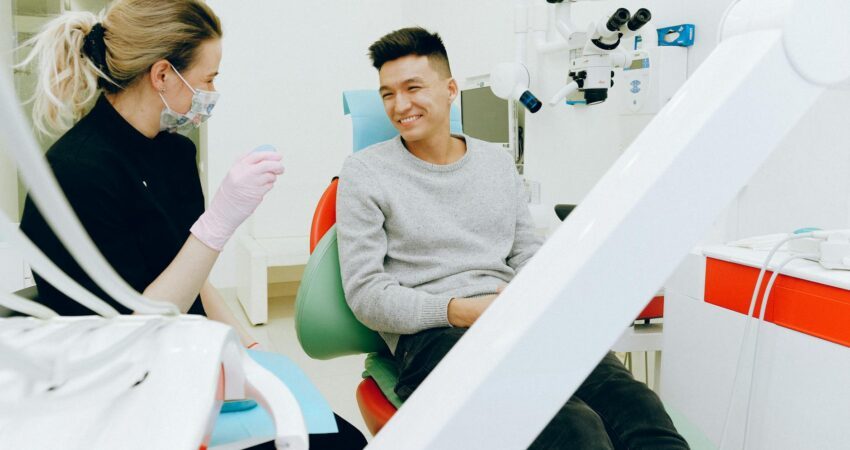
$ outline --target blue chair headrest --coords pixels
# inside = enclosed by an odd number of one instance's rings
[[[398,132],[387,117],[383,107],[383,103],[377,90],[352,90],[343,92],[343,106],[345,115],[351,115],[353,128],[353,151],[356,152],[376,143],[388,140],[396,136]],[[457,105],[452,104],[450,117],[452,133],[462,133],[462,129],[460,109]]]

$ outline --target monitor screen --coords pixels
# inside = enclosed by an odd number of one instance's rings
[[[461,91],[461,101],[462,121],[464,133],[475,138],[494,143],[508,143],[509,137],[509,118],[508,101],[495,96],[488,86],[473,88]]]

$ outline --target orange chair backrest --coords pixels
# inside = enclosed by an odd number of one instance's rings
[[[336,205],[338,178],[334,177],[332,181],[323,194],[318,203],[313,218],[310,233],[310,253],[312,254],[317,244],[325,234],[336,222]]]

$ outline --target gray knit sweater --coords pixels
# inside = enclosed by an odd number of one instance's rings
[[[494,293],[497,287],[510,281],[541,245],[543,239],[536,233],[524,196],[522,182],[508,153],[499,146],[463,136],[468,150],[459,161],[446,165],[435,165],[415,157],[403,145],[399,137],[372,146],[348,157],[340,175],[337,204],[337,227],[342,280],[347,301],[357,318],[368,327],[380,332],[393,352],[400,335],[437,327],[448,327],[447,306],[450,299]]]

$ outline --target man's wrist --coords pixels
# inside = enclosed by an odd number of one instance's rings
[[[464,321],[465,311],[465,303],[463,302],[464,298],[450,298],[447,308],[447,318],[451,326],[456,327],[467,327]]]

